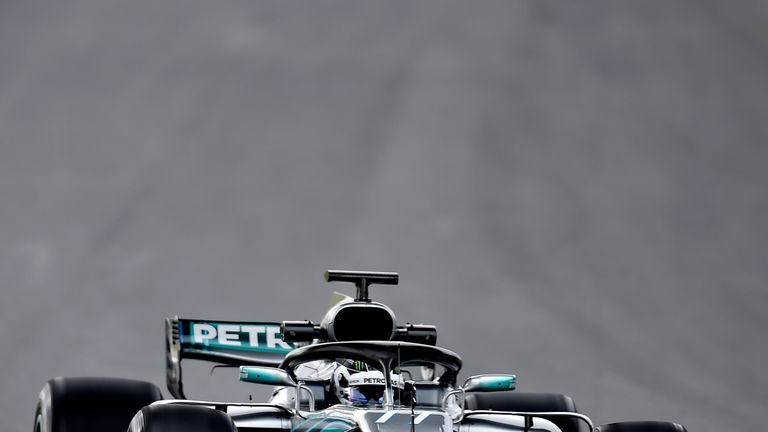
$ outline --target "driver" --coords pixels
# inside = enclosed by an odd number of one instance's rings
[[[346,367],[340,365],[334,373],[334,386],[341,402],[345,404],[360,407],[375,405],[380,405],[384,403],[384,394],[386,387],[386,383],[382,372],[375,370],[357,372],[350,374]],[[400,375],[392,373],[391,378],[393,388],[403,389],[403,381]]]

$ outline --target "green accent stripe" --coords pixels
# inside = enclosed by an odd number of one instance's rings
[[[197,343],[192,344],[188,344],[184,351],[191,352],[195,351],[202,352],[219,351],[224,351],[228,350],[233,351],[246,351],[267,353],[286,354],[292,351],[292,349],[261,347],[256,347],[244,344],[240,346],[224,345],[217,343],[209,343],[205,344]]]

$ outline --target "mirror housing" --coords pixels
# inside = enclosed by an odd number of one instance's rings
[[[255,366],[241,366],[240,371],[239,380],[245,382],[270,385],[279,386],[290,386],[295,387],[297,396],[304,391],[308,393],[309,401],[309,411],[315,411],[315,398],[310,388],[301,380],[296,384],[287,371],[278,368]],[[300,414],[300,398],[296,396],[294,409],[302,418],[306,418]]]
[[[483,374],[469,377],[462,386],[449,392],[443,397],[442,404],[443,410],[447,412],[455,425],[463,420],[465,413],[464,402],[465,396],[465,392],[490,392],[515,390],[517,378],[514,374]],[[451,401],[452,397],[455,402],[452,407]]]
[[[465,382],[461,388],[466,392],[484,392],[507,391],[516,389],[516,375],[508,374],[483,374],[469,377]]]
[[[286,371],[278,368],[254,366],[241,366],[240,371],[239,380],[243,382],[272,385],[296,386],[296,384]]]

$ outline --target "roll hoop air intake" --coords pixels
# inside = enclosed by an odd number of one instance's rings
[[[323,319],[320,324],[315,324],[310,321],[283,321],[281,328],[284,342],[307,342],[316,341],[329,342],[363,340],[404,341],[435,346],[437,333],[436,328],[430,325],[408,323],[397,327],[394,314],[386,305],[372,301],[369,296],[369,286],[374,284],[385,285],[398,285],[399,275],[393,272],[380,272],[327,270],[324,278],[328,282],[345,282],[354,283],[356,287],[356,295],[354,299],[341,302],[332,307]]]

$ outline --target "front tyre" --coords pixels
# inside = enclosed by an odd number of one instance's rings
[[[465,408],[469,410],[521,411],[526,412],[564,412],[579,413],[572,398],[566,395],[554,393],[537,393],[513,392],[492,392],[488,393],[476,392],[467,392],[465,398]],[[556,424],[564,432],[581,432],[586,430],[582,422],[574,418],[540,416]]]
[[[596,430],[599,432],[685,432],[687,431],[685,427],[677,423],[657,421],[632,421],[630,422],[621,422],[608,424],[599,426]]]
[[[225,413],[217,410],[201,406],[195,406],[179,404],[145,406],[134,416],[129,425],[128,432],[238,432],[231,417]]]
[[[143,407],[163,398],[160,390],[153,384],[141,381],[115,378],[72,378],[58,377],[48,381],[40,393],[35,416],[35,432],[125,432],[133,415]]]

